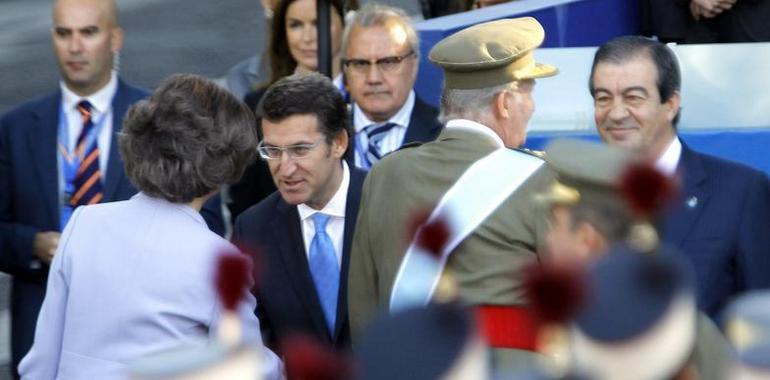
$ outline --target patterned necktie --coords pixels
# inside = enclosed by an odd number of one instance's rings
[[[364,131],[368,138],[368,146],[365,163],[366,167],[365,169],[369,169],[384,156],[387,152],[385,152],[382,145],[384,140],[392,129],[399,125],[390,122],[379,126],[377,125],[373,125],[366,127]]]
[[[69,203],[74,209],[80,205],[95,204],[102,200],[103,196],[103,189],[99,164],[99,152],[98,145],[95,140],[89,144],[89,135],[94,126],[91,115],[92,107],[88,101],[84,100],[78,103],[77,108],[81,115],[83,125],[82,130],[77,140],[75,154],[81,159],[80,164],[73,181],[74,189]]]
[[[315,213],[313,217],[315,228],[315,233],[310,246],[309,261],[311,273],[325,317],[330,334],[333,336],[335,330],[337,305],[339,286],[339,267],[334,247],[330,237],[326,231],[326,226],[331,216],[319,213]]]

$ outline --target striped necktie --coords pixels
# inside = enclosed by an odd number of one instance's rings
[[[329,220],[330,216],[322,213],[315,213],[313,217],[315,229],[315,234],[311,242],[309,253],[309,260],[310,270],[323,311],[330,335],[333,336],[335,331],[340,271],[334,247],[330,237],[326,231],[326,226]]]
[[[77,140],[75,153],[81,160],[73,182],[74,188],[73,193],[70,199],[70,206],[75,208],[81,205],[94,204],[100,202],[103,197],[103,188],[99,163],[99,150],[98,145],[94,139],[89,145],[89,135],[94,127],[92,116],[92,106],[88,101],[84,100],[78,103],[77,108],[82,117],[82,130]]]
[[[368,140],[368,147],[366,157],[366,168],[369,169],[384,156],[388,152],[384,150],[383,144],[384,140],[392,129],[398,126],[397,124],[391,122],[381,125],[371,125],[365,128],[364,132],[366,133]]]

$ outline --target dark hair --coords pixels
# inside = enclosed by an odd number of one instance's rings
[[[278,80],[294,73],[298,62],[293,58],[290,52],[286,32],[286,16],[289,6],[297,0],[281,0],[277,5],[273,17],[270,29],[269,46],[268,50],[271,68],[271,76],[269,81],[257,87],[266,87],[274,83]],[[330,0],[332,7],[338,14],[344,26],[345,20],[345,13],[349,10],[353,10],[358,8],[358,0]]]
[[[329,144],[341,131],[351,137],[350,120],[346,104],[342,95],[330,79],[318,73],[293,74],[283,78],[268,88],[257,107],[257,116],[272,122],[279,122],[294,115],[311,114],[315,115],[319,122],[319,128]],[[259,128],[262,134],[260,123]]]
[[[589,79],[589,92],[594,96],[594,85],[593,80],[596,67],[599,63],[607,62],[621,64],[641,55],[645,55],[651,59],[656,69],[657,79],[656,84],[661,103],[668,101],[675,92],[679,92],[681,88],[681,75],[677,58],[671,49],[662,43],[646,37],[638,36],[623,36],[611,40],[599,47],[595,54]],[[680,116],[679,110],[673,121],[674,127],[678,123]]]
[[[127,114],[119,140],[120,151],[124,161],[126,174],[137,188],[148,195],[177,203],[186,203],[217,190],[221,185],[235,182],[240,179],[247,164],[255,158],[256,135],[253,126],[255,122],[253,113],[235,97],[210,80],[192,74],[177,74],[166,79],[148,100],[144,100],[131,107]]]

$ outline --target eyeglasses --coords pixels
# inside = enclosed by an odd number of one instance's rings
[[[301,159],[307,157],[311,151],[323,141],[322,139],[310,144],[298,144],[285,147],[281,147],[269,145],[264,145],[263,140],[257,145],[257,150],[261,158],[267,160],[276,160],[280,159],[285,151],[290,159]]]
[[[372,66],[376,66],[382,72],[392,72],[396,71],[400,68],[403,61],[416,53],[414,51],[410,51],[402,56],[393,56],[385,57],[375,60],[353,59],[347,59],[343,60],[342,64],[356,74],[367,74]]]

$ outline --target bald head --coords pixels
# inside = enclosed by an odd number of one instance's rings
[[[118,18],[117,5],[115,0],[55,0],[53,8],[53,19],[55,25],[59,14],[68,9],[77,8],[88,9],[94,12],[98,12],[108,26],[113,27],[119,27]]]
[[[81,96],[87,96],[97,91],[106,85],[110,80],[114,57],[122,47],[123,37],[122,31],[118,25],[116,4],[114,0],[56,0],[53,9],[53,20],[52,37],[54,50],[64,82],[70,90]]]

